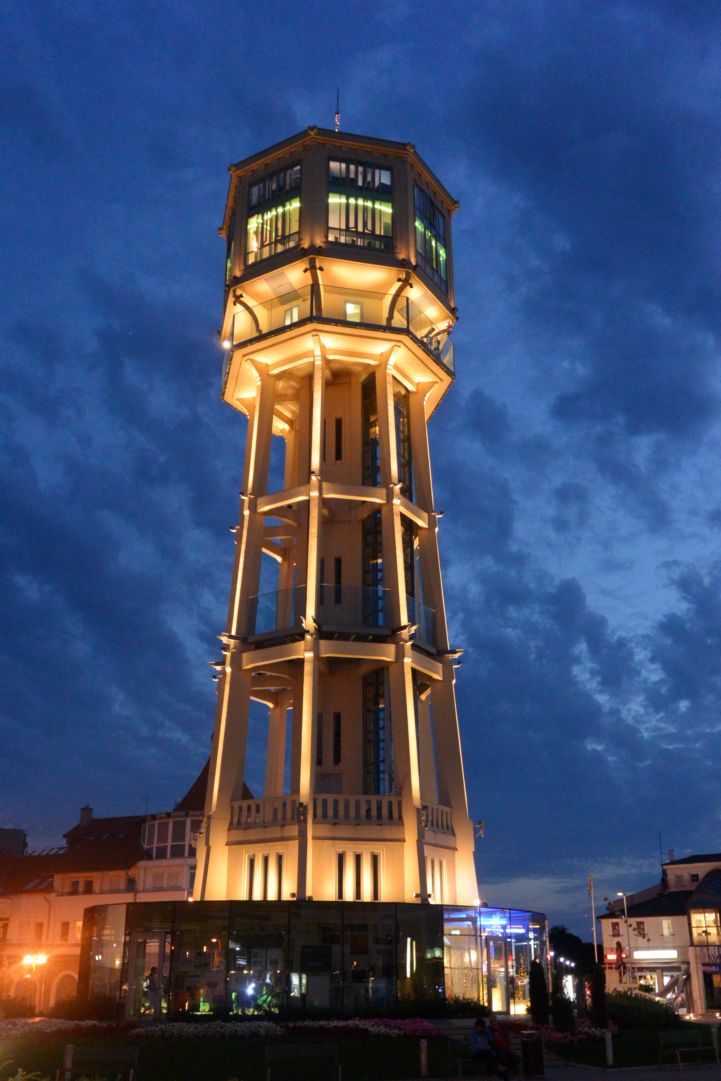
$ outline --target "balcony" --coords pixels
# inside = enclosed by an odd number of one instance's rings
[[[397,826],[403,824],[402,801],[400,796],[354,794],[324,795],[314,795],[312,802],[312,820],[318,824],[335,825],[376,826],[380,825]],[[230,828],[241,830],[250,830],[296,826],[307,810],[295,794],[234,801],[231,806]],[[425,804],[422,809],[422,820],[425,831],[450,835],[454,834],[451,808],[439,805]]]
[[[394,293],[380,293],[357,289],[308,285],[266,302],[253,302],[245,297],[243,307],[235,312],[230,337],[233,348],[245,346],[260,338],[311,322],[334,325],[352,325],[385,333],[408,334],[435,361],[453,375],[455,370],[453,346],[448,323],[432,321],[420,307],[404,294],[393,304]],[[230,360],[228,355],[223,381],[225,387]]]
[[[356,587],[323,583],[319,587],[316,619],[321,634],[372,636],[379,633],[388,634],[392,629],[389,608],[390,590],[380,587]],[[303,629],[301,619],[305,612],[306,590],[303,586],[291,589],[266,592],[250,599],[249,627],[248,635],[260,637],[302,633]],[[407,596],[409,621],[416,626],[415,640],[419,645],[432,650],[437,649],[436,614],[434,610],[421,604],[413,597]]]

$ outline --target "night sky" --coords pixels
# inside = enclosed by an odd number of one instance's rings
[[[412,142],[462,205],[454,221],[457,383],[430,425],[446,595],[453,644],[466,648],[457,684],[471,813],[488,824],[477,858],[482,893],[491,903],[539,908],[589,938],[591,921],[585,876],[595,873],[598,899],[656,880],[660,852],[718,851],[721,802],[717,748],[721,726],[721,425],[718,353],[721,328],[721,8],[716,2],[332,3],[5,2],[0,9],[1,451],[0,825],[25,827],[35,849],[57,842],[87,801],[101,815],[169,809],[192,781],[209,751],[215,696],[207,661],[217,657],[229,586],[246,422],[220,401],[223,243],[218,237],[230,163],[313,124],[332,127],[338,84],[345,130]]]

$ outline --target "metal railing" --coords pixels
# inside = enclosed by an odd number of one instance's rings
[[[335,324],[357,325],[376,330],[406,332],[435,360],[439,362],[451,373],[455,371],[453,346],[448,323],[435,321],[406,294],[394,301],[394,294],[311,284],[264,302],[252,302],[246,296],[234,315],[230,338],[233,348],[247,344],[262,336],[283,331],[308,321]],[[230,357],[227,357],[224,378],[225,383]]]
[[[435,610],[422,604],[415,598],[409,595],[406,597],[409,621],[417,627],[415,639],[420,645],[425,645],[433,649],[437,648],[437,622]]]

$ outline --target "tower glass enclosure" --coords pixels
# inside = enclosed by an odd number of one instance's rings
[[[455,377],[450,333],[455,319],[450,222],[457,205],[411,145],[313,128],[233,165],[222,231],[228,245],[222,337],[226,355],[222,386],[223,399],[249,419],[233,579],[218,671],[218,703],[205,821],[198,845],[197,901],[235,898],[477,903],[477,889],[455,701],[453,657],[446,629],[426,424]],[[243,795],[251,701],[266,706],[264,789],[252,798]],[[273,441],[282,446],[282,479],[270,466]]]

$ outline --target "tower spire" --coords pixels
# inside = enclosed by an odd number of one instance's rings
[[[338,132],[340,131],[341,119],[340,107],[339,94],[339,86],[337,89],[336,101],[335,122],[335,131]]]

